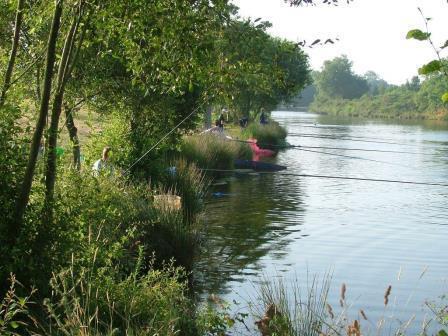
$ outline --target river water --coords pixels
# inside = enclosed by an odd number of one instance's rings
[[[196,266],[199,293],[203,298],[215,293],[230,304],[231,313],[246,312],[248,304],[257,297],[257,289],[263,278],[272,279],[281,277],[286,284],[296,280],[306,287],[307,278],[332,273],[329,300],[336,314],[342,311],[338,305],[342,283],[346,284],[346,299],[349,317],[357,319],[362,308],[370,320],[362,322],[370,330],[377,330],[376,323],[384,318],[387,326],[375,333],[387,335],[411,318],[406,334],[413,335],[420,331],[422,323],[434,317],[425,305],[426,301],[437,301],[439,296],[448,293],[448,260],[447,256],[448,220],[448,187],[289,176],[279,174],[258,174],[222,177],[212,186],[207,203],[202,251]],[[342,148],[337,150],[313,148],[314,152],[292,149],[282,150],[273,161],[288,167],[287,173],[353,177],[380,179],[448,183],[448,124],[432,122],[409,123],[345,119],[300,112],[286,112],[276,111],[271,117],[287,128],[289,134],[287,140],[292,145]],[[249,319],[246,323],[250,330],[240,325],[233,334],[254,335],[253,322]],[[349,151],[353,148],[398,151],[403,153]],[[388,306],[384,307],[384,293],[390,284],[392,288]],[[333,153],[346,156],[335,156],[317,152]]]

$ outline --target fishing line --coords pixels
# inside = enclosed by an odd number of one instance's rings
[[[155,144],[138,159],[127,169],[124,172],[124,174],[128,173],[133,167],[145,157],[155,148],[172,133],[181,125],[187,120],[204,105],[208,102],[210,98],[205,100],[199,105],[188,115],[183,119],[172,129],[167,133]]]
[[[362,181],[375,182],[392,183],[403,184],[418,185],[435,186],[439,186],[448,187],[448,183],[436,182],[428,182],[410,181],[400,180],[384,179],[362,178],[358,177],[338,176],[323,175],[311,174],[283,173],[267,172],[256,172],[257,174],[270,175],[282,176],[305,177],[311,178],[334,179],[349,180]],[[230,173],[247,174],[253,174],[253,172],[244,172],[233,169],[234,170],[216,169],[200,169],[203,171],[226,172]]]

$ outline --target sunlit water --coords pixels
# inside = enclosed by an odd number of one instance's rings
[[[332,273],[329,301],[337,314],[342,282],[347,286],[346,298],[350,317],[358,318],[360,308],[364,310],[370,321],[362,323],[373,331],[379,319],[386,318],[388,324],[379,334],[387,335],[415,315],[407,330],[409,335],[417,334],[421,329],[422,323],[434,317],[424,303],[428,301],[437,301],[440,295],[448,293],[447,279],[448,275],[447,241],[448,235],[448,187],[287,176],[274,174],[225,177],[212,187],[207,203],[202,251],[196,266],[198,291],[202,298],[214,293],[231,303],[232,313],[248,311],[247,306],[257,296],[256,289],[264,277],[270,278],[281,277],[288,283],[296,279],[304,285],[310,276]],[[356,177],[381,179],[448,183],[448,125],[441,123],[406,123],[341,119],[306,113],[276,112],[271,116],[289,130],[288,142],[293,145],[388,150],[410,153],[390,153],[319,149],[312,150],[352,157],[343,157],[291,149],[281,151],[274,161],[288,167],[287,173]],[[240,325],[233,334],[251,335],[257,333]],[[384,307],[384,293],[389,284],[393,287],[388,306]],[[253,321],[249,319],[246,325],[253,330]]]

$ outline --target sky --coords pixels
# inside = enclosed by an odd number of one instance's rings
[[[412,29],[425,29],[424,21],[419,12],[418,7],[422,9],[425,16],[431,18],[429,27],[436,46],[442,46],[448,38],[448,4],[446,0],[356,0],[349,4],[342,4],[337,7],[325,5],[295,7],[291,7],[282,0],[232,0],[240,9],[238,14],[242,17],[260,18],[271,22],[274,26],[268,30],[271,35],[281,37],[296,42],[302,40],[313,41],[317,39],[340,38],[335,44],[305,49],[310,58],[310,64],[313,69],[320,70],[325,61],[344,54],[353,62],[353,71],[359,74],[363,74],[371,69],[391,84],[401,84],[416,75],[419,67],[436,58],[436,54],[428,43],[406,39],[407,32]],[[448,56],[448,49],[441,56]]]

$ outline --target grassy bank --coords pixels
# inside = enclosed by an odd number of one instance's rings
[[[252,152],[248,144],[243,141],[252,138],[258,139],[258,143],[261,148],[268,148],[277,149],[286,145],[285,141],[287,134],[286,129],[281,126],[275,121],[271,121],[268,125],[263,125],[253,122],[245,130],[238,127],[227,127],[224,132],[230,135],[233,139],[228,139],[221,135],[209,134],[203,134],[184,137],[181,147],[181,156],[186,160],[195,164],[199,167],[205,169],[233,169],[234,159],[239,159],[252,160]]]

